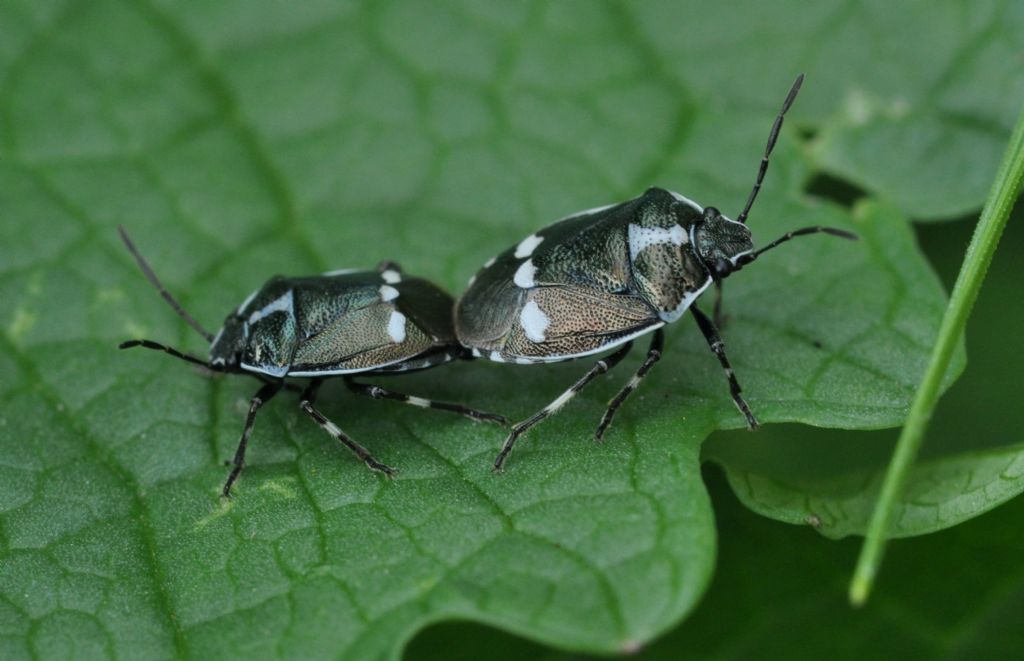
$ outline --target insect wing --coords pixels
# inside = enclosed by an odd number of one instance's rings
[[[571,216],[525,239],[499,256],[480,272],[459,303],[456,320],[460,341],[492,358],[525,362],[561,360],[597,352],[661,325],[652,308],[632,291],[626,228],[635,211],[636,199],[620,204]]]
[[[550,362],[585,356],[611,348],[663,325],[649,305],[640,298],[629,294],[616,294],[586,287],[557,285],[538,287],[530,291],[506,339],[502,352],[504,358],[529,362]]]
[[[291,376],[323,376],[367,371],[400,362],[429,349],[435,344],[433,338],[423,331],[400,307],[402,283],[387,284],[375,273],[346,274],[331,278],[307,279],[296,286],[296,310],[304,335],[294,355]]]

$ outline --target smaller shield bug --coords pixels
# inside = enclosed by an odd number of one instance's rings
[[[214,372],[248,374],[264,382],[252,400],[222,494],[227,497],[244,467],[247,444],[258,410],[283,388],[299,393],[300,408],[373,470],[392,476],[394,469],[382,463],[315,408],[316,396],[325,378],[340,376],[350,391],[377,399],[390,399],[421,407],[452,411],[476,421],[507,423],[504,417],[456,404],[407,395],[355,380],[355,375],[368,374],[383,375],[428,368],[469,356],[456,340],[452,323],[453,298],[425,279],[406,276],[395,262],[382,262],[375,271],[342,270],[309,277],[273,277],[228,315],[219,331],[212,335],[186,311],[165,288],[121,226],[118,233],[145,275],[177,314],[210,343],[208,360],[147,339],[124,341],[119,348],[142,347],[161,351]],[[310,378],[305,388],[284,380],[288,378]]]
[[[759,424],[743,397],[714,321],[697,307],[696,300],[713,283],[720,289],[722,281],[769,250],[797,236],[821,232],[853,240],[857,235],[839,229],[817,226],[792,231],[756,251],[745,221],[763,182],[784,118],[804,80],[801,74],[794,83],[773,123],[754,186],[735,222],[711,206],[703,207],[680,194],[656,187],[631,200],[576,213],[529,236],[485,264],[472,279],[456,305],[455,327],[459,341],[477,357],[521,364],[549,363],[580,358],[612,350],[567,390],[535,414],[513,426],[493,464],[500,471],[518,436],[563,406],[596,377],[610,369],[627,355],[635,338],[653,332],[645,361],[610,402],[594,434],[600,440],[618,409],[664,353],[664,327],[689,311],[725,372],[733,400],[752,430]]]

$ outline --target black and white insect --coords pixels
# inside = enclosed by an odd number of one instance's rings
[[[756,251],[745,221],[760,189],[786,113],[794,101],[804,76],[795,80],[772,127],[756,180],[745,206],[735,222],[711,206],[704,207],[679,194],[660,188],[650,188],[638,198],[573,214],[533,234],[486,263],[474,277],[456,305],[455,328],[459,341],[476,356],[499,362],[534,364],[577,359],[614,349],[546,407],[513,426],[493,464],[499,471],[519,436],[564,405],[598,375],[608,371],[628,354],[635,338],[653,332],[646,358],[626,385],[611,400],[595,432],[600,440],[619,408],[663,354],[665,327],[689,310],[725,372],[733,400],[752,430],[759,424],[742,395],[714,321],[696,305],[697,298],[714,283],[720,288],[723,280],[769,250],[797,236],[821,232],[853,240],[857,235],[838,229],[816,226],[792,231]]]
[[[457,342],[452,323],[453,297],[426,280],[405,275],[395,262],[382,262],[375,271],[343,270],[310,277],[273,277],[230,313],[216,335],[209,333],[166,290],[122,227],[119,234],[148,279],[180,316],[211,344],[207,361],[152,340],[132,340],[121,343],[120,348],[142,347],[161,351],[214,372],[249,374],[265,382],[252,398],[230,472],[222,491],[226,498],[245,465],[245,453],[257,411],[283,388],[300,393],[300,408],[373,470],[392,476],[394,469],[380,462],[314,407],[318,392],[325,378],[340,376],[351,391],[377,399],[392,399],[416,406],[451,411],[475,420],[506,424],[505,417],[456,404],[407,395],[355,380],[355,375],[372,374],[383,375],[428,368],[469,356]],[[284,380],[288,378],[310,378],[305,388]]]

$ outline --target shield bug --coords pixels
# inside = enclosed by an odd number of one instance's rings
[[[734,222],[711,206],[703,207],[680,194],[653,187],[635,199],[573,214],[529,236],[485,264],[456,304],[455,328],[459,341],[476,356],[503,363],[536,364],[576,359],[612,350],[567,390],[537,413],[513,426],[493,464],[500,471],[518,436],[563,406],[598,375],[608,371],[628,354],[635,338],[653,332],[645,360],[622,389],[612,398],[594,434],[600,440],[619,408],[663,354],[665,326],[689,311],[725,372],[733,400],[752,430],[759,424],[742,395],[714,321],[695,304],[703,292],[773,248],[797,236],[821,232],[853,240],[857,235],[838,229],[816,226],[792,231],[756,251],[745,221],[760,189],[785,116],[801,86],[803,75],[796,79],[774,121],[754,185],[744,208]]]
[[[246,448],[258,409],[284,388],[299,393],[300,408],[373,470],[391,476],[395,470],[379,461],[314,407],[318,392],[325,378],[340,376],[350,391],[377,399],[390,399],[421,407],[452,411],[477,421],[505,423],[504,417],[456,404],[407,395],[355,380],[355,375],[372,374],[380,375],[429,368],[469,355],[457,342],[452,323],[453,298],[427,280],[406,276],[395,262],[383,262],[373,271],[343,270],[310,277],[273,277],[230,313],[215,336],[207,331],[166,290],[123,228],[118,228],[122,239],[149,281],[184,320],[210,343],[208,360],[150,340],[132,340],[121,343],[120,348],[142,347],[161,351],[214,372],[250,374],[264,383],[252,398],[230,472],[222,491],[226,498],[244,467]],[[305,388],[289,382],[285,378],[310,378]]]

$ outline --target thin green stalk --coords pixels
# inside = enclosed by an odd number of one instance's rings
[[[941,383],[960,338],[1008,218],[1024,182],[1024,110],[1021,111],[996,178],[980,217],[949,301],[930,360],[889,464],[881,490],[851,582],[849,596],[855,606],[862,605],[868,598],[880,565],[897,498],[902,492],[907,476],[919,450],[938,397]]]

